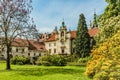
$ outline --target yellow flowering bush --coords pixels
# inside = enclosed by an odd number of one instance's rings
[[[98,47],[94,47],[94,49],[92,51],[91,56],[92,58],[88,61],[86,71],[85,73],[87,73],[85,74],[91,77],[93,77],[94,80],[120,80],[120,31],[118,31],[115,35],[108,39],[107,40],[106,42],[99,44],[101,45],[97,48]]]

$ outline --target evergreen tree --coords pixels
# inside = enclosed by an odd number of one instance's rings
[[[84,57],[88,56],[90,51],[90,36],[89,36],[87,27],[85,19],[84,14],[81,14],[79,20],[76,34],[75,45],[75,52],[78,56],[83,58]]]

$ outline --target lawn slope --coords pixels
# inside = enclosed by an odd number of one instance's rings
[[[42,66],[26,65],[21,66],[17,65],[12,65],[11,68],[12,66],[12,70],[8,71],[5,70],[5,64],[4,62],[0,62],[0,80],[91,80],[89,79],[84,75],[85,67],[68,66],[62,67],[58,67],[52,66],[48,67]]]

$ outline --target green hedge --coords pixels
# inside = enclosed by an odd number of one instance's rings
[[[67,60],[64,56],[56,55],[49,55],[40,57],[39,58],[37,61],[38,66],[39,65],[50,66],[65,66],[67,64]]]
[[[16,56],[11,59],[11,64],[18,64],[19,65],[30,64],[30,59],[22,56]]]

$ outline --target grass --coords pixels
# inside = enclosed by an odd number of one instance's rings
[[[67,66],[61,67],[51,66],[45,67],[47,66],[43,66],[27,65],[11,65],[12,70],[9,71],[5,70],[5,64],[6,66],[5,62],[0,62],[0,80],[91,80],[84,75],[85,67],[75,66]]]

